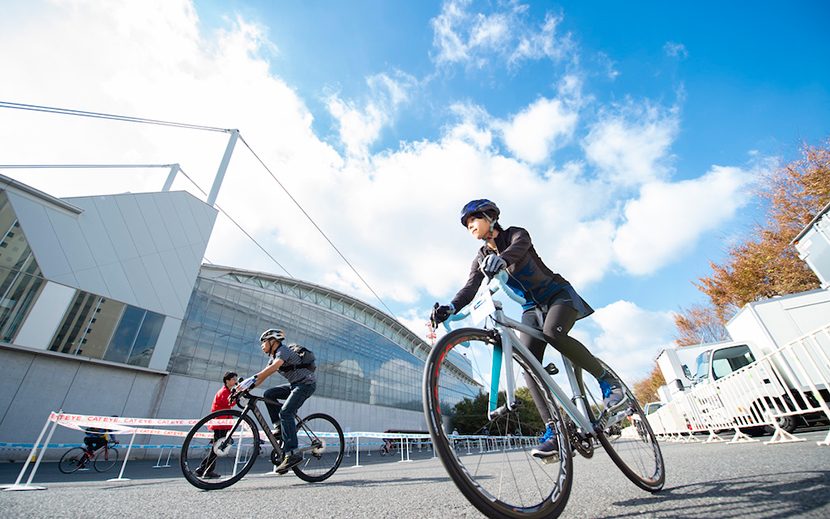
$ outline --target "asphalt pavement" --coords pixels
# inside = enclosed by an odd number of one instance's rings
[[[118,469],[108,474],[89,472],[67,476],[59,473],[55,463],[43,463],[32,483],[48,487],[41,491],[0,492],[0,517],[119,517],[256,517],[262,515],[305,518],[452,518],[481,517],[450,481],[439,461],[426,450],[414,454],[411,462],[361,455],[360,466],[355,468],[355,457],[345,458],[342,468],[329,480],[320,484],[308,484],[289,474],[282,476],[272,475],[263,459],[245,479],[226,490],[206,492],[193,487],[182,478],[174,459],[170,468],[154,469],[155,461],[129,461],[123,476],[131,479],[114,483],[102,479],[118,477]],[[830,447],[815,444],[827,436],[827,430],[798,434],[805,442],[781,445],[745,444],[661,443],[668,473],[664,491],[650,495],[631,484],[602,451],[589,460],[576,457],[574,487],[563,517],[670,517],[675,518],[728,517],[830,517]],[[23,464],[0,463],[0,484],[13,484]]]

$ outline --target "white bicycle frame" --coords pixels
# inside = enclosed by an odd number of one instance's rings
[[[551,392],[582,433],[595,435],[594,426],[588,416],[586,405],[586,395],[583,394],[571,361],[563,355],[563,368],[568,378],[573,394],[573,400],[560,388],[531,353],[519,340],[514,329],[547,343],[543,334],[540,330],[517,321],[506,316],[499,301],[492,300],[492,294],[500,289],[513,300],[521,304],[526,302],[505,285],[506,272],[501,271],[481,287],[472,303],[467,307],[470,311],[457,313],[448,320],[460,320],[480,310],[489,311],[482,328],[496,330],[501,338],[501,344],[493,344],[493,361],[492,365],[488,416],[491,420],[503,410],[497,407],[502,361],[509,365],[515,348],[528,362],[530,367]],[[505,373],[506,389],[506,410],[513,411],[518,406],[515,396],[516,386],[513,371],[508,369]],[[620,421],[627,415],[623,412],[607,421],[605,425],[612,425]],[[488,328],[486,320],[492,320],[494,326]],[[537,315],[541,321],[541,310],[537,309]]]

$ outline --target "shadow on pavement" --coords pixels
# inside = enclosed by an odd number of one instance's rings
[[[616,513],[605,517],[617,517],[640,516],[646,507],[649,514],[670,517],[755,517],[760,516],[774,518],[791,517],[807,513],[826,506],[830,500],[830,471],[786,472],[716,480],[672,487],[655,494],[640,498],[615,502],[616,506],[632,509],[631,513]]]

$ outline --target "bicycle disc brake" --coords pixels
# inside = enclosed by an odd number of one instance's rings
[[[575,424],[567,415],[565,418],[566,428],[570,442],[574,450],[587,459],[592,457],[594,452],[594,444],[591,437],[579,433]]]
[[[231,438],[229,439],[222,439],[214,443],[213,447],[213,451],[217,456],[222,457],[226,456],[230,451],[234,443],[233,439]]]

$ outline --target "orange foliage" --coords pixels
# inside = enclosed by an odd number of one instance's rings
[[[796,236],[830,200],[830,139],[823,147],[802,146],[802,158],[779,169],[770,176],[759,195],[768,202],[769,210],[767,221],[756,228],[755,236],[731,248],[724,264],[710,263],[713,272],[711,276],[701,278],[696,286],[710,298],[716,316],[722,322],[727,321],[736,311],[749,302],[773,296],[799,292],[820,287],[818,279],[798,256],[791,242]]]

